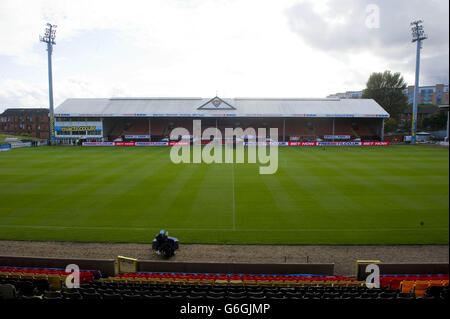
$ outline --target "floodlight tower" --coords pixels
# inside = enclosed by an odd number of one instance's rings
[[[417,119],[418,101],[419,83],[420,61],[420,51],[422,47],[422,41],[428,38],[424,32],[422,24],[423,20],[417,20],[412,22],[411,21],[412,43],[417,42],[416,57],[415,85],[414,88],[413,113],[412,111],[412,125],[411,144],[415,144],[416,142]]]
[[[52,59],[51,59],[53,47],[56,43],[55,42],[56,25],[53,25],[47,22],[47,25],[44,36],[40,36],[40,41],[47,44],[48,58],[48,68],[49,90],[49,100],[50,122],[50,134],[51,144],[53,144],[55,139],[54,120],[53,94],[52,75]]]

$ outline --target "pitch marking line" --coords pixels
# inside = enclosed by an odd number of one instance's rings
[[[235,198],[235,185],[234,168],[234,164],[232,164],[232,203],[233,221],[233,229],[231,230],[235,231],[236,229],[236,215]]]
[[[272,229],[239,229],[239,231],[248,232],[321,232],[374,232],[419,231],[448,231],[448,228],[394,228],[384,229],[380,228],[376,229],[331,229],[276,229],[270,228]],[[142,227],[119,227],[97,226],[59,226],[37,225],[0,225],[0,228],[14,228],[37,229],[56,229],[63,230],[67,229],[82,230],[93,230],[134,231],[138,231],[159,230],[162,228],[156,228],[150,227],[146,228]],[[174,231],[231,231],[231,228],[169,228]]]

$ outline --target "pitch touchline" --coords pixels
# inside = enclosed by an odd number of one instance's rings
[[[399,231],[410,231],[425,230],[429,231],[444,230],[450,230],[447,228],[409,228],[369,229],[272,229],[241,229],[219,228],[169,228],[169,230],[178,231],[235,231],[233,230],[248,232],[280,232],[284,231],[293,232],[347,232],[355,231],[362,232],[376,232]],[[0,225],[0,228],[17,228],[40,229],[68,229],[91,230],[114,230],[137,231],[160,230],[161,228],[126,227],[80,226],[57,226],[35,225]]]

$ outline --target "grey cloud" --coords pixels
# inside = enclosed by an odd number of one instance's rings
[[[340,0],[329,2],[329,11],[324,15],[315,12],[313,2],[302,2],[291,7],[286,13],[291,30],[301,37],[310,45],[343,60],[348,60],[352,54],[362,52],[370,52],[389,61],[390,66],[405,67],[394,71],[410,72],[415,62],[415,46],[411,41],[410,22],[417,19],[421,19],[428,37],[424,44],[422,63],[423,67],[421,73],[423,77],[421,83],[432,84],[436,81],[448,83],[449,21],[449,0],[377,0]],[[377,5],[380,11],[380,28],[368,28],[365,23],[367,18],[366,7],[371,4]],[[329,19],[343,19],[346,23],[338,24],[331,24],[326,21]]]

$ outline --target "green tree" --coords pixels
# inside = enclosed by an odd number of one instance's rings
[[[392,74],[391,71],[387,70],[382,73],[372,73],[369,78],[366,84],[366,87],[363,91],[362,98],[374,99],[379,104],[389,113],[391,117],[398,121],[402,113],[407,106],[407,97],[402,91],[407,88],[406,83],[400,73],[398,72]]]
[[[440,111],[440,112],[430,115],[424,118],[421,124],[422,124],[423,129],[442,130],[446,128],[447,122],[447,112],[443,111]]]
[[[388,133],[396,131],[398,127],[398,123],[396,119],[391,117],[391,118],[386,119],[385,122],[384,127],[385,133]]]

